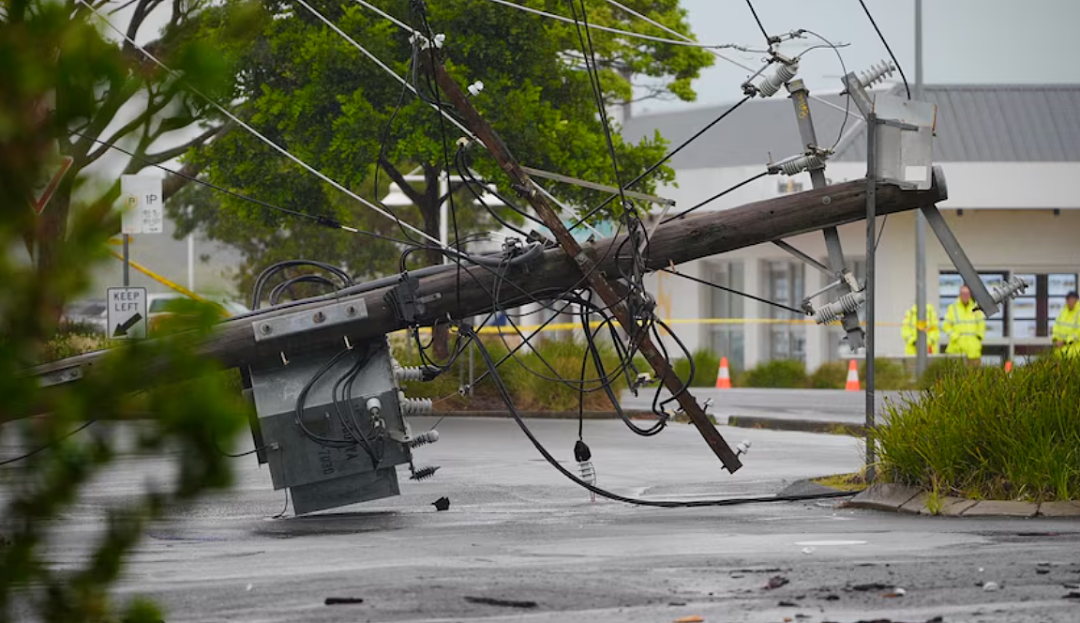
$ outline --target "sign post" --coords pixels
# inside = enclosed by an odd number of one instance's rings
[[[148,302],[146,289],[139,287],[107,288],[107,331],[110,338],[115,339],[141,339],[146,337],[148,325]]]
[[[121,191],[123,199],[122,229],[123,241],[123,286],[130,286],[129,235],[140,233],[162,233],[164,219],[161,178],[135,175],[122,175],[121,180]]]

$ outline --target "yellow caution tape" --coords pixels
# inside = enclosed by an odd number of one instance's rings
[[[171,289],[198,301],[205,302],[209,302],[205,298],[170,280],[163,276],[157,274],[146,267],[136,262],[129,259],[128,262],[130,266],[138,271]],[[122,262],[124,259],[122,255],[114,251],[110,250],[110,254]]]

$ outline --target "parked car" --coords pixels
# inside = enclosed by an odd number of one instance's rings
[[[107,317],[107,304],[105,299],[86,299],[69,303],[62,313],[60,320],[62,324],[80,326],[89,332],[102,334],[106,333]]]

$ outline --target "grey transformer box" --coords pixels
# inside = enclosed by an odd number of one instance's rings
[[[400,494],[397,465],[412,465],[411,447],[435,440],[421,434],[421,442],[413,438],[404,414],[430,409],[430,401],[405,398],[396,381],[405,372],[391,356],[385,336],[352,345],[308,351],[290,357],[268,358],[248,369],[255,414],[253,429],[260,461],[268,464],[275,489],[288,488],[297,515]],[[414,478],[430,475],[434,468],[413,471]]]

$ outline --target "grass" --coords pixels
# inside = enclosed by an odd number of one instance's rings
[[[586,350],[584,341],[569,339],[547,339],[536,343],[536,352],[524,347],[497,369],[513,397],[515,406],[522,411],[578,411],[579,394],[576,388]],[[412,382],[407,384],[406,394],[412,397],[428,397],[436,401],[435,411],[476,410],[505,410],[505,406],[490,379],[481,380],[474,386],[472,397],[460,396],[461,369],[467,369],[468,357],[466,352],[451,369],[428,383]],[[614,411],[610,401],[597,381],[585,383],[584,409],[588,411]],[[420,366],[420,358],[414,343],[396,339],[392,344],[395,357],[405,366]],[[600,342],[601,357],[607,374],[611,376],[620,366],[613,347]],[[483,336],[484,343],[494,360],[498,361],[510,351],[498,336]],[[474,356],[474,372],[477,378],[488,369],[477,352]],[[620,375],[611,382],[616,396],[627,386],[625,376]],[[590,357],[585,373],[586,379],[596,379],[598,375]],[[575,383],[569,384],[542,379],[537,375],[553,378],[557,375]]]
[[[831,475],[813,479],[814,483],[842,491],[858,492],[866,489],[868,485],[863,472],[854,472],[856,473],[839,474]]]
[[[1016,368],[1010,375],[998,368],[943,365],[919,396],[886,405],[888,424],[875,431],[880,460],[879,472],[884,480],[917,486],[942,496],[949,495],[971,498],[1040,501],[1080,499],[1080,360],[1050,356]]]

